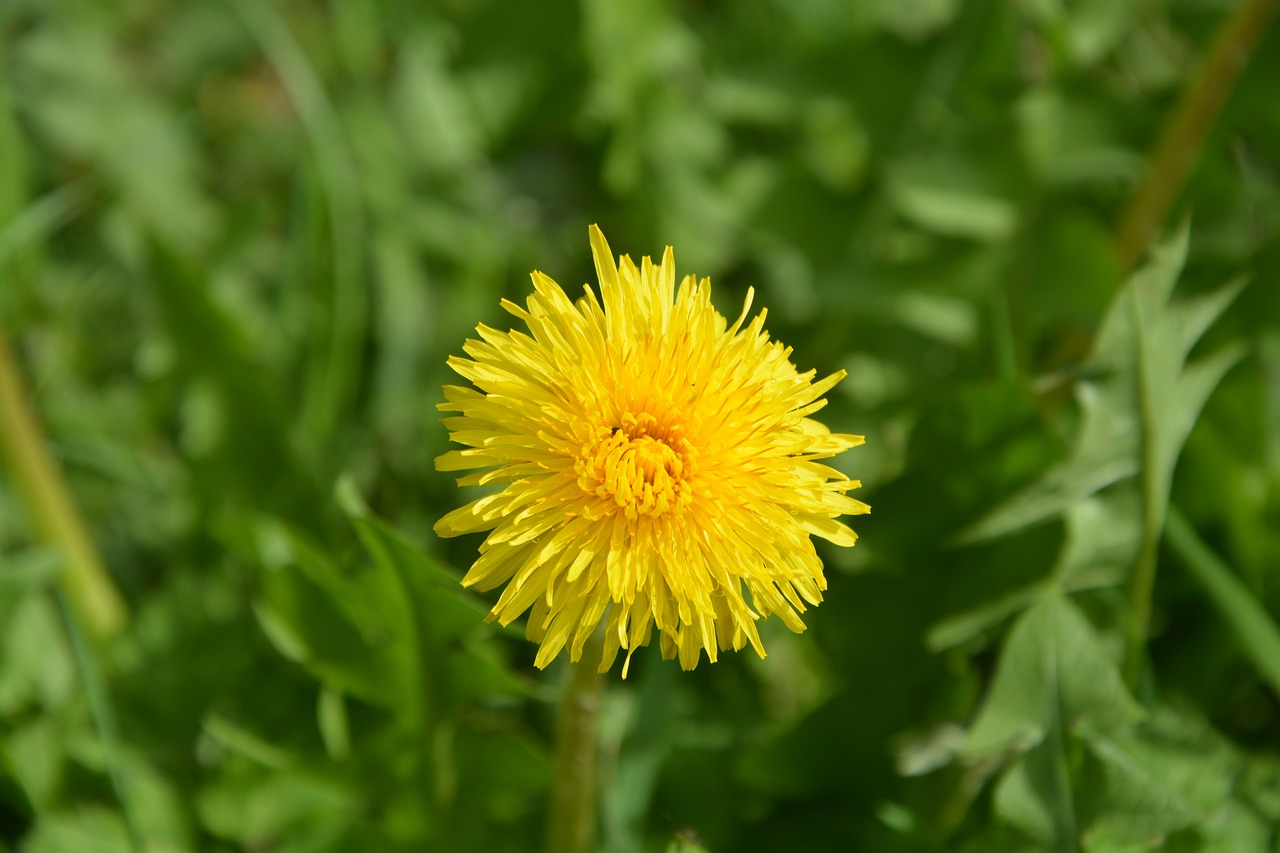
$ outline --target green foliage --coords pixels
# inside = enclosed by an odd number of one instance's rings
[[[495,2],[19,0],[0,5],[0,320],[53,453],[131,615],[122,635],[96,646],[58,592],[64,558],[39,532],[8,470],[0,468],[0,851],[531,850],[543,839],[561,662],[539,674],[522,630],[483,622],[491,602],[457,584],[479,542],[437,540],[431,524],[466,498],[431,462],[449,445],[435,412],[450,355],[478,323],[505,324],[500,299],[524,300],[533,268],[572,288],[591,277],[588,222],[635,258],[673,244],[681,270],[712,276],[720,311],[732,315],[749,285],[801,369],[849,370],[823,415],[833,429],[869,439],[835,464],[866,483],[858,547],[823,550],[830,587],[803,636],[765,622],[768,659],[738,653],[688,674],[640,650],[626,682],[611,674],[601,713],[600,849],[617,853],[654,850],[1265,851],[1280,843],[1280,227],[1280,130],[1274,107],[1280,31],[1265,33],[1179,196],[1167,234],[1133,275],[1118,264],[1113,227],[1148,173],[1149,154],[1233,4],[1194,2],[873,0]]]

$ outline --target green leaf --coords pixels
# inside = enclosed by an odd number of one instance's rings
[[[1204,332],[1237,296],[1244,283],[1233,283],[1208,296],[1179,305],[1168,304],[1172,283],[1164,276],[1137,276],[1133,285],[1138,347],[1139,415],[1146,447],[1144,451],[1144,500],[1155,504],[1155,522],[1162,523],[1174,468],[1183,445],[1207,399],[1226,372],[1240,359],[1244,347],[1232,345],[1197,363],[1186,366],[1187,355]]]
[[[1046,848],[1069,849],[1077,831],[1077,820],[1070,782],[1067,776],[1063,742],[1057,738],[1037,746],[1013,763],[1003,774],[995,789],[993,803],[995,812],[1003,822],[1016,828]]]
[[[1133,29],[1139,10],[1130,4],[1109,2],[1105,0],[1080,0],[1074,3],[1062,4],[1065,9],[1061,28],[1059,32],[1072,59],[1081,66],[1093,66],[1114,50]]]
[[[419,608],[427,618],[422,627],[434,644],[445,644],[474,631],[488,609],[460,586],[459,578],[448,572],[408,539],[385,523],[370,516],[352,516],[350,520],[374,564],[391,576],[401,576],[408,591],[418,596]]]
[[[258,765],[275,770],[282,770],[298,764],[298,757],[287,750],[277,746],[239,724],[220,714],[210,714],[202,723],[202,731],[224,748],[248,759]]]
[[[1042,583],[1018,589],[994,599],[978,607],[949,616],[932,626],[926,636],[926,642],[931,651],[939,652],[961,646],[977,638],[1038,601],[1044,590]]]
[[[70,812],[45,815],[37,822],[36,829],[26,841],[22,849],[28,853],[135,853],[123,820],[117,813],[97,806],[88,806]],[[160,844],[154,848],[158,853],[176,853],[180,849]]]
[[[1242,283],[1235,282],[1210,295],[1172,305],[1169,300],[1185,260],[1189,228],[1185,225],[1167,241],[1153,249],[1150,261],[1133,274],[1113,300],[1095,338],[1093,352],[1075,389],[1081,412],[1081,427],[1068,459],[956,537],[957,543],[973,543],[1013,532],[1058,516],[1105,487],[1143,471],[1162,515],[1174,466],[1185,440],[1210,394],[1243,351],[1234,345],[1187,367],[1185,358],[1202,335],[1241,290]]]
[[[1267,851],[1269,843],[1274,850],[1273,838],[1274,824],[1252,807],[1235,800],[1228,800],[1210,816],[1182,834],[1190,839],[1194,839],[1195,847],[1184,846],[1170,849],[1186,849],[1214,851]]]
[[[1214,766],[1193,752],[1188,753],[1148,732],[1136,731],[1109,736],[1093,731],[1087,737],[1093,761],[1086,762],[1078,787],[1083,801],[1080,807],[1093,818],[1087,835],[1095,843],[1104,839],[1114,843],[1149,843],[1171,832],[1203,820],[1227,795],[1230,789],[1228,768]]]
[[[22,796],[15,799],[18,810],[22,810],[21,801],[24,797],[35,810],[50,810],[57,804],[65,776],[68,762],[67,747],[61,725],[50,716],[43,716],[25,724],[15,725],[6,733],[2,742],[4,755],[8,765],[5,769]]]
[[[350,729],[347,714],[345,698],[341,692],[326,685],[320,690],[317,707],[317,716],[319,728],[328,756],[339,761],[345,759],[350,754]]]
[[[332,597],[306,578],[295,566],[264,573],[261,580],[262,595],[253,607],[264,632],[280,654],[302,666],[319,679],[373,704],[399,710],[407,710],[403,702],[410,697],[412,677],[403,647],[396,644],[390,632],[381,637],[365,636]]]
[[[1010,750],[1022,751],[1038,745],[1051,733],[1089,728],[1101,731],[1112,731],[1142,717],[1142,710],[1126,688],[1101,639],[1071,601],[1059,592],[1047,592],[1040,602],[1021,616],[1009,633],[988,694],[969,733],[964,751],[975,758]]]
[[[394,710],[404,725],[429,729],[460,706],[479,699],[524,694],[527,688],[512,676],[490,648],[479,638],[490,631],[482,624],[486,608],[460,586],[457,579],[389,525],[368,515],[351,515],[350,520],[369,559],[353,569],[343,568],[298,531],[274,521],[261,522],[256,531],[258,548],[267,567],[262,576],[263,595],[253,608],[265,633],[280,653],[306,668],[330,689]],[[331,704],[320,720],[327,726],[335,723]]]
[[[1141,512],[1135,489],[1118,486],[1076,502],[1065,511],[1066,537],[1052,572],[1047,579],[1003,595],[975,608],[947,617],[930,628],[926,641],[932,650],[939,651],[963,645],[992,630],[1009,618],[1035,603],[1047,588],[1054,587],[1070,592],[1112,586],[1121,582],[1130,569],[1138,550],[1138,528]]]
[[[212,453],[207,460],[195,460],[207,494],[219,494],[224,501],[228,490],[250,505],[280,516],[313,533],[319,528],[323,505],[309,475],[304,471],[289,438],[286,395],[257,364],[245,332],[212,300],[205,280],[169,246],[153,242],[149,270],[163,324],[176,351],[184,380],[208,383],[211,404],[224,413]]]
[[[1107,844],[1150,844],[1180,829],[1196,826],[1225,805],[1239,777],[1241,761],[1233,749],[1207,723],[1190,713],[1162,705],[1141,725],[1111,733],[1088,731],[1083,734],[1089,750],[1079,773],[1080,805],[1090,849],[1106,840]]]
[[[1117,486],[1078,502],[1065,513],[1066,538],[1053,571],[1055,581],[1069,591],[1117,585],[1130,571],[1139,549],[1139,524],[1141,508],[1136,489],[1127,484]]]
[[[34,548],[23,553],[6,557],[4,569],[0,574],[0,625],[10,625],[18,610],[30,596],[41,593],[52,585],[63,562],[63,557],[55,550],[44,548]]]
[[[197,181],[196,149],[187,127],[152,88],[142,84],[136,69],[114,43],[121,20],[97,16],[66,15],[49,25],[35,28],[30,37],[21,41],[18,59],[27,79],[26,105],[54,151],[89,164],[117,191],[127,214],[121,222],[121,227],[143,227],[187,248],[205,247],[220,215]]]
[[[900,169],[893,172],[888,187],[891,203],[902,216],[928,229],[944,235],[964,237],[986,242],[993,242],[1005,239],[1013,232],[1017,217],[1016,209],[1009,201],[980,190],[937,183],[929,176],[916,174],[915,170]]]
[[[12,713],[32,702],[50,709],[62,709],[77,697],[78,674],[75,660],[56,606],[48,596],[28,595],[17,607],[9,621],[0,627],[0,714]]]
[[[412,620],[421,639],[423,666],[432,666],[433,690],[441,691],[434,699],[453,707],[486,696],[524,694],[527,688],[509,672],[477,637],[484,629],[482,620],[487,608],[460,586],[459,580],[401,534],[382,521],[367,515],[352,515],[350,520],[370,557],[385,577],[396,577],[399,591],[386,590],[389,595],[396,595],[412,612],[402,618]]]
[[[1132,476],[1138,471],[1138,434],[1132,413],[1122,401],[1122,396],[1111,383],[1082,380],[1076,386],[1077,399],[1082,413],[1081,432],[1071,456],[1036,482],[961,533],[955,540],[957,544],[970,544],[1014,532],[1060,515],[1076,504],[1112,484]]]
[[[320,778],[297,771],[280,771],[262,776],[256,769],[237,762],[229,762],[216,779],[202,790],[195,803],[202,825],[217,838],[238,844],[243,849],[271,848],[291,851],[343,849],[338,841],[359,817],[360,796],[344,781]]]

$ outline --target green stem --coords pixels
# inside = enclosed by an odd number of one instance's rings
[[[1161,520],[1153,517],[1153,502],[1144,488],[1143,501],[1143,528],[1138,556],[1132,577],[1130,593],[1130,617],[1126,629],[1124,672],[1125,680],[1130,689],[1136,688],[1142,668],[1143,656],[1147,640],[1156,574],[1158,546],[1161,530]]]
[[[1242,70],[1272,18],[1280,0],[1245,0],[1221,26],[1199,75],[1186,90],[1162,130],[1143,181],[1121,217],[1116,236],[1116,253],[1123,269],[1129,269],[1145,253],[1185,183]],[[1126,630],[1125,678],[1131,688],[1136,685],[1147,638],[1155,579],[1158,546],[1165,519],[1166,490],[1157,486],[1155,475],[1154,425],[1143,420],[1143,473],[1142,478],[1143,532],[1130,590],[1131,613]],[[1135,306],[1139,335],[1143,335],[1141,309]],[[1140,369],[1139,383],[1148,382],[1145,369]],[[1140,385],[1140,394],[1144,400],[1151,390]],[[1139,346],[1140,355],[1148,350]]]
[[[83,521],[72,501],[56,462],[49,451],[26,395],[4,329],[0,325],[0,450],[6,458],[33,525],[46,542],[60,549],[65,561],[57,581],[76,616],[95,641],[107,640],[120,632],[127,620],[127,609],[101,560]]]
[[[1247,0],[1240,4],[1219,30],[1199,75],[1185,91],[1161,132],[1142,183],[1122,215],[1117,229],[1116,250],[1123,270],[1131,268],[1145,252],[1170,211],[1197,160],[1207,138],[1249,58],[1276,11],[1278,0]]]
[[[604,679],[597,669],[603,645],[603,634],[598,629],[586,643],[580,661],[569,664],[568,678],[561,701],[557,729],[557,749],[555,758],[550,821],[548,829],[546,850],[550,853],[590,853],[594,848],[597,820],[597,798],[599,755],[598,714],[602,696]]]

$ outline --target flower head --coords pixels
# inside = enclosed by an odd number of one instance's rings
[[[462,584],[484,590],[507,585],[487,618],[506,625],[528,611],[527,635],[541,644],[535,664],[543,668],[567,645],[575,662],[596,626],[605,619],[605,645],[600,670],[608,670],[621,648],[630,654],[659,631],[663,655],[692,670],[703,651],[715,662],[718,650],[750,645],[764,657],[756,620],[775,613],[793,631],[805,630],[799,614],[821,600],[826,581],[810,535],[851,547],[857,536],[837,516],[869,512],[868,505],[844,495],[861,484],[819,461],[862,443],[862,436],[834,434],[810,416],[826,404],[822,396],[845,375],[842,371],[815,382],[814,371],[799,373],[789,359],[792,350],[767,338],[764,310],[746,324],[753,291],[732,326],[710,304],[710,281],[686,276],[677,288],[671,247],[656,266],[647,256],[638,267],[625,255],[616,263],[599,228],[591,226],[590,239],[600,286],[573,303],[556,283],[539,271],[532,274],[534,291],[523,308],[504,299],[503,307],[528,325],[529,334],[478,326],[479,340],[469,340],[449,365],[476,387],[446,386],[445,421],[454,441],[467,447],[438,457],[438,470],[485,469],[459,479],[461,485],[501,486],[442,518],[434,527],[441,536],[490,531]]]

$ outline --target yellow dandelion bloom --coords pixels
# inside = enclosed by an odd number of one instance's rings
[[[443,419],[454,441],[467,447],[438,457],[438,470],[486,469],[461,478],[459,484],[502,487],[442,517],[434,528],[442,536],[490,531],[462,584],[484,590],[506,586],[487,619],[506,625],[528,611],[527,635],[541,645],[535,663],[543,668],[567,645],[575,662],[594,629],[605,620],[604,672],[623,648],[628,656],[659,630],[663,658],[678,656],[683,669],[695,668],[703,649],[714,663],[719,649],[751,647],[765,656],[756,621],[775,613],[794,632],[805,630],[799,614],[821,600],[826,581],[810,535],[852,547],[857,535],[836,517],[869,512],[868,505],[844,495],[861,484],[820,461],[864,442],[861,436],[832,433],[810,416],[826,404],[822,396],[846,374],[842,371],[815,382],[815,372],[799,373],[789,359],[792,350],[767,338],[764,310],[744,326],[752,300],[750,289],[741,316],[732,325],[711,306],[709,280],[686,276],[677,288],[671,247],[656,266],[647,256],[638,267],[625,255],[615,264],[602,232],[593,225],[589,232],[601,293],[590,289],[575,303],[544,273],[532,273],[534,291],[523,308],[504,299],[503,307],[528,325],[529,334],[478,326],[479,340],[469,340],[449,365],[476,387],[446,386],[441,410],[459,414]]]

